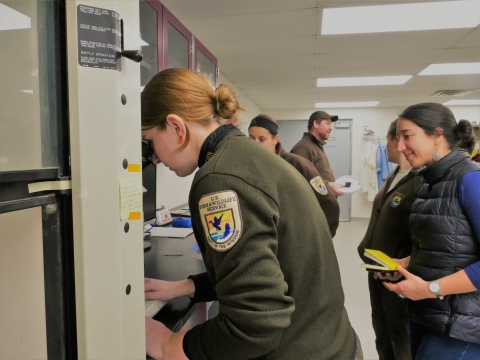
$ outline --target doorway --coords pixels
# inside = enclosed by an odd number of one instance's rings
[[[335,176],[335,178],[345,175],[350,175],[352,166],[351,141],[352,119],[340,120],[333,123],[332,130],[330,137],[324,148]],[[278,122],[280,127],[279,132],[281,144],[286,151],[290,151],[295,144],[302,138],[304,132],[307,132],[308,120],[282,120]],[[346,194],[337,198],[340,206],[340,221],[350,221],[351,217],[351,195]]]

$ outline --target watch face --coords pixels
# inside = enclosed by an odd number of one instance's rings
[[[440,290],[440,287],[438,283],[436,282],[430,282],[428,286],[430,291],[435,294],[438,294]]]

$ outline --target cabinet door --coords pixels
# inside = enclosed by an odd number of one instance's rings
[[[216,57],[195,37],[195,52],[194,63],[196,68],[195,70],[200,73],[204,73],[212,82],[215,87],[217,86],[218,70]]]
[[[164,58],[163,68],[184,68],[194,70],[192,64],[193,64],[192,57],[192,33],[183,25],[180,22],[169,10],[164,7],[163,10],[163,24]]]
[[[140,81],[141,91],[143,88],[155,74],[163,68],[163,29],[162,25],[163,21],[163,6],[158,0],[139,0],[140,39],[141,49],[143,54],[143,58],[140,69]]]

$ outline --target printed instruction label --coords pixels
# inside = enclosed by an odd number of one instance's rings
[[[77,5],[77,12],[78,34],[78,61],[81,66],[106,69],[121,70],[121,26],[120,15],[114,11],[83,5]]]

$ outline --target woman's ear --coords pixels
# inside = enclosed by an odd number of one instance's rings
[[[172,130],[174,134],[177,138],[179,143],[183,143],[183,142],[186,138],[186,136],[187,132],[185,123],[182,118],[178,116],[173,114],[169,114],[166,119],[167,125],[167,126],[171,132]]]
[[[275,135],[273,139],[275,141],[273,141],[275,145],[280,141],[280,137],[277,133],[277,135]]]
[[[444,130],[442,128],[438,127],[434,130],[434,141],[435,145],[438,145],[444,138]]]

